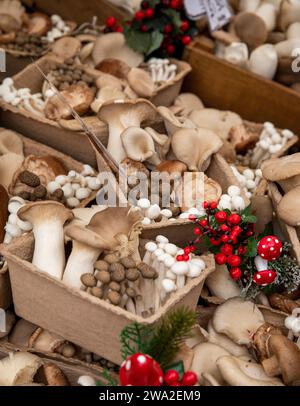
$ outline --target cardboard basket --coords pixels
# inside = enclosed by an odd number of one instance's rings
[[[277,128],[287,128],[291,130],[296,134],[300,134],[300,122],[295,118],[300,116],[300,94],[289,88],[238,67],[228,62],[218,58],[198,48],[197,41],[186,48],[184,59],[192,66],[192,71],[185,82],[184,90],[196,93],[202,100],[206,107],[211,107],[223,110],[230,110],[239,114],[245,119],[255,122],[259,122],[272,121]]]
[[[12,301],[12,297],[11,288],[7,264],[5,264],[3,268],[0,271],[0,308],[5,309],[6,309],[11,305]]]
[[[31,264],[34,246],[34,239],[32,234],[18,238],[2,250],[8,263],[16,314],[28,321],[61,335],[66,339],[117,364],[121,363],[120,343],[119,336],[123,328],[129,324],[136,322],[146,325],[153,326],[168,312],[180,306],[186,306],[195,310],[205,279],[214,269],[214,260],[212,255],[203,257],[207,266],[204,272],[197,278],[188,282],[186,286],[173,294],[155,315],[145,319],[139,316],[134,315],[123,309],[96,298],[83,291],[71,289],[60,281],[56,280],[41,272]]]
[[[60,368],[67,378],[71,386],[78,386],[78,378],[83,375],[87,375],[90,376],[96,380],[101,382],[105,385],[107,383],[103,377],[104,370],[102,367],[71,358],[67,358],[59,354],[53,353],[44,352],[36,351],[32,349],[26,349],[7,343],[0,343],[0,359],[2,359],[12,352],[26,351],[36,355],[40,357],[44,363],[54,363]],[[118,376],[116,373],[110,372],[111,377],[115,379],[118,383]]]

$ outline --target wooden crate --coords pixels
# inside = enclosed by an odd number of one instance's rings
[[[275,82],[263,78],[257,75],[233,65],[210,54],[202,50],[195,45],[187,46],[184,58],[192,67],[192,71],[185,81],[184,90],[196,93],[202,100],[206,107],[211,107],[223,110],[230,110],[240,114],[243,118],[257,123],[260,122],[271,121],[277,128],[287,128],[291,130],[296,134],[300,134],[300,95],[291,89]]]

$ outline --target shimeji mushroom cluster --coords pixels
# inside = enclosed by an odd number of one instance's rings
[[[150,72],[151,76],[152,79],[155,84],[170,81],[174,79],[176,75],[177,67],[176,65],[171,63],[169,59],[152,58],[147,62],[147,66]]]

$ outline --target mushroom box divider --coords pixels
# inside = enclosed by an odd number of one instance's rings
[[[206,277],[215,269],[213,255],[202,257],[206,264],[206,268],[199,277],[187,283],[185,287],[172,294],[166,303],[153,316],[146,318],[139,317],[79,290],[75,290],[41,272],[30,262],[33,254],[34,240],[33,235],[31,234],[19,238],[3,249],[3,253],[8,263],[11,281],[15,310],[18,315],[31,322],[62,336],[67,340],[76,344],[117,364],[121,363],[120,343],[119,336],[124,327],[134,322],[149,325],[155,325],[169,311],[180,306],[186,306],[195,310]]]
[[[96,162],[94,150],[84,133],[63,128],[56,122],[45,117],[40,117],[32,113],[14,106],[0,99],[0,120],[3,126],[19,132],[30,138],[42,143],[73,157],[81,162],[95,166]],[[41,91],[44,80],[34,64],[30,64],[22,71],[13,77],[15,87],[18,89],[23,88],[28,88],[34,93],[42,92]],[[49,55],[40,58],[37,63],[43,72],[47,74],[55,67],[61,65],[61,60],[54,56]],[[106,126],[95,117],[92,127],[94,134],[102,140],[107,137],[107,131]],[[97,76],[97,71],[89,69],[90,74],[92,70],[94,76]],[[98,158],[103,161],[103,166],[107,166],[102,157]]]
[[[78,378],[83,375],[87,375],[90,376],[96,380],[106,384],[106,382],[103,378],[103,374],[104,370],[102,367],[84,362],[79,360],[67,358],[59,354],[37,351],[30,349],[26,349],[19,347],[13,345],[8,343],[1,343],[0,348],[0,359],[2,359],[12,352],[26,351],[35,355],[39,356],[42,360],[43,364],[49,363],[53,363],[62,370],[72,387],[73,386],[78,386]],[[118,376],[110,371],[111,376],[118,382]]]

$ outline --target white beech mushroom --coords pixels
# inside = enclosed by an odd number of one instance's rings
[[[109,136],[107,149],[119,164],[127,156],[122,143],[121,136],[122,132],[130,127],[139,127],[144,120],[154,121],[156,117],[156,107],[146,100],[142,99],[138,99],[134,100],[108,102],[103,104],[98,112],[98,118],[108,124],[109,132]]]
[[[64,234],[63,227],[66,221],[71,220],[73,216],[72,212],[59,203],[52,201],[46,201],[44,202],[38,202],[29,204],[18,210],[18,216],[21,220],[30,222],[33,227],[33,232],[35,240],[35,244],[32,262],[39,270],[61,280],[65,264],[64,239]]]
[[[280,12],[278,18],[278,24],[279,28],[283,31],[286,31],[289,26],[293,23],[295,22],[299,22],[300,18],[300,4],[299,0],[283,0],[281,3]]]
[[[33,354],[26,352],[14,352],[16,353],[11,353],[6,357],[0,360],[0,386],[8,386],[27,385],[32,384],[35,375],[42,364],[42,360],[37,356]]]
[[[251,54],[249,61],[249,70],[268,79],[273,79],[277,70],[278,62],[278,56],[275,47],[271,44],[264,44],[255,49]]]
[[[135,161],[142,162],[148,161],[147,162],[154,165],[159,165],[160,161],[155,150],[154,142],[151,136],[145,130],[138,127],[128,127],[121,135],[122,143],[127,155],[127,157]]]

